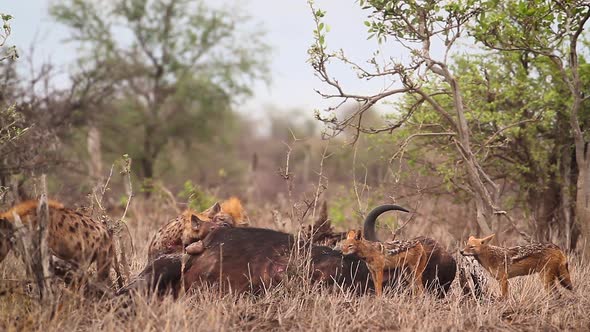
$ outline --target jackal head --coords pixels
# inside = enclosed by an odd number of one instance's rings
[[[460,253],[464,256],[478,256],[482,251],[482,249],[486,248],[489,243],[493,238],[496,234],[493,234],[486,237],[480,239],[470,236],[463,250],[460,250]]]
[[[341,249],[342,247],[342,253],[345,255],[349,255],[354,254],[359,250],[359,246],[362,242],[363,238],[362,239],[362,234],[360,230],[350,230],[347,234],[347,235],[346,239],[342,242]]]

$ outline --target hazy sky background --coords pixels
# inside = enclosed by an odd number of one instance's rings
[[[238,107],[241,112],[246,112],[256,118],[262,116],[260,110],[272,105],[278,110],[286,110],[299,109],[311,118],[314,109],[329,105],[314,92],[314,88],[318,89],[327,88],[314,75],[311,67],[307,62],[307,50],[312,41],[313,20],[306,0],[244,0],[239,2],[225,1],[225,3],[239,3],[241,8],[267,31],[267,42],[272,48],[271,62],[272,80],[270,87],[260,83],[254,87],[254,96],[245,104]],[[61,43],[68,35],[68,29],[52,21],[48,14],[49,0],[0,0],[0,11],[12,14],[14,18],[12,22],[13,32],[8,44],[15,44],[25,56],[33,40],[37,37],[35,60],[40,63],[47,58],[65,68],[75,57],[73,45]],[[327,11],[326,22],[332,28],[327,39],[329,47],[333,49],[344,49],[350,58],[363,63],[378,47],[376,40],[367,40],[366,28],[363,23],[366,15],[354,0],[316,0],[316,6]],[[348,68],[340,67],[333,72],[349,87],[351,92],[377,91],[384,85],[384,81],[371,83],[355,80]],[[393,56],[402,56],[398,49],[385,49],[386,54]],[[218,6],[221,2],[206,0],[213,6]]]

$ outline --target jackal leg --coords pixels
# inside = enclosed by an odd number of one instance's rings
[[[554,293],[556,290],[555,284],[555,280],[557,277],[557,269],[547,268],[540,273],[540,276],[542,280],[545,290],[549,293]]]
[[[508,297],[508,288],[509,286],[508,281],[508,277],[507,275],[503,275],[501,276],[500,276],[499,280],[501,291],[501,296],[504,300],[505,299]]]
[[[377,269],[374,271],[372,271],[375,290],[377,296],[381,296],[382,295],[383,281],[383,269]]]
[[[417,271],[415,271],[414,274],[414,294],[416,295],[420,295],[424,293],[424,287],[422,281],[421,273]]]
[[[424,271],[426,267],[427,261],[426,253],[422,249],[422,253],[421,253],[413,272],[414,274],[414,281],[415,287],[414,287],[417,294],[423,294],[424,292],[424,287],[422,277]]]
[[[567,260],[566,258],[565,261],[559,265],[557,270],[558,274],[558,280],[561,286],[571,291],[573,291],[573,287],[569,270]]]

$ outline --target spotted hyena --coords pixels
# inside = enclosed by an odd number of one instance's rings
[[[203,239],[211,230],[221,226],[243,226],[247,225],[247,218],[240,200],[234,197],[232,197],[221,204],[217,203],[202,212],[198,212],[189,209],[160,228],[153,237],[148,248],[148,260],[152,260],[157,257],[164,254],[179,253],[183,252],[185,246]]]
[[[52,254],[77,266],[85,268],[95,262],[97,268],[99,280],[104,281],[108,279],[109,271],[114,259],[114,251],[111,234],[105,224],[79,212],[67,208],[57,201],[49,200],[48,205],[49,216],[48,227],[48,248]],[[38,201],[29,200],[16,205],[7,211],[0,214],[0,261],[1,263],[12,248],[12,237],[15,231],[14,218],[15,214],[19,216],[23,224],[36,226],[38,222]]]

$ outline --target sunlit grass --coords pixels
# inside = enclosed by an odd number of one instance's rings
[[[135,294],[129,297],[88,297],[66,288],[60,289],[57,302],[52,305],[40,305],[31,297],[23,283],[24,269],[18,258],[11,254],[0,265],[0,289],[4,292],[0,297],[0,330],[17,331],[27,330],[40,331],[120,331],[124,330],[157,331],[200,330],[206,331],[315,330],[399,330],[403,331],[508,330],[587,330],[590,325],[590,269],[570,257],[570,265],[575,291],[572,293],[560,287],[556,295],[545,293],[538,275],[510,279],[510,298],[504,302],[495,298],[499,291],[497,283],[490,279],[490,296],[478,301],[462,295],[456,282],[451,293],[446,299],[440,300],[428,295],[418,297],[402,291],[388,290],[379,299],[373,295],[358,296],[335,287],[322,288],[307,282],[297,274],[291,275],[286,281],[258,295],[220,293],[215,287],[195,289],[175,299],[171,297],[158,298],[144,294]],[[162,213],[155,211],[156,217],[151,215],[141,216],[142,223],[131,223],[130,229],[137,250],[131,257],[132,269],[137,273],[145,263],[147,246],[150,234],[157,229],[156,223],[146,220],[163,219]]]

